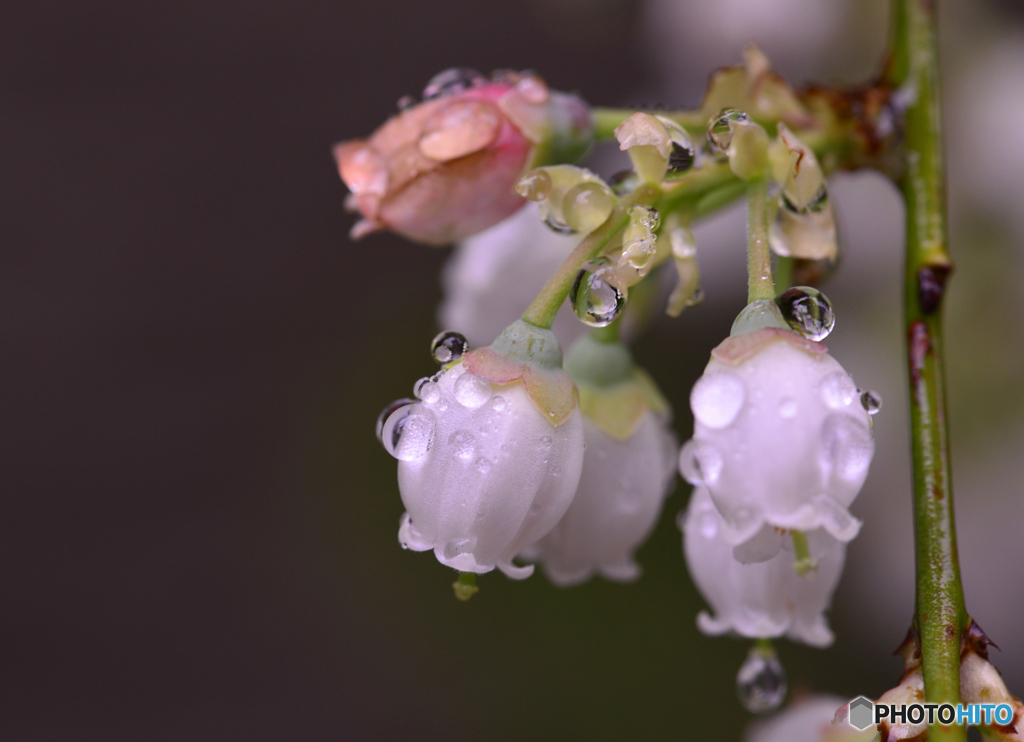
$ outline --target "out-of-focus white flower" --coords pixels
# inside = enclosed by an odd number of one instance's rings
[[[454,329],[464,335],[474,347],[486,344],[511,322],[519,317],[529,302],[543,287],[579,241],[579,236],[558,234],[544,225],[535,203],[528,204],[502,222],[458,244],[444,269],[442,280],[445,296],[438,310],[438,320],[441,327]],[[587,328],[576,319],[568,305],[564,305],[558,313],[552,328],[562,344],[570,343],[582,335]]]
[[[516,567],[511,560],[550,531],[569,507],[580,477],[584,449],[582,419],[571,378],[561,369],[561,350],[552,332],[516,321],[489,347],[471,351],[459,362],[416,389],[421,400],[408,410],[405,426],[420,446],[394,446],[400,454],[398,473],[401,495],[408,512],[403,517],[398,537],[403,547],[419,551],[433,549],[439,561],[460,571],[485,573],[496,567],[517,580],[532,575],[533,566]]]
[[[573,375],[579,389],[586,449],[579,486],[570,508],[556,526],[527,556],[540,563],[551,582],[561,586],[579,584],[597,573],[609,579],[624,581],[636,579],[641,571],[632,554],[647,538],[657,521],[664,500],[674,484],[677,441],[669,427],[669,407],[648,376],[634,366],[630,351],[620,343],[603,343],[584,336],[572,349],[566,361],[566,369]]]
[[[696,487],[687,510],[680,517],[685,555],[690,575],[716,615],[700,612],[697,621],[698,628],[707,635],[720,635],[731,631],[748,638],[773,638],[782,636],[814,646],[823,647],[832,644],[833,636],[822,613],[827,609],[841,573],[845,555],[845,544],[819,529],[807,533],[809,548],[818,560],[818,569],[802,577],[793,570],[794,555],[787,549],[788,539],[782,542],[783,547],[772,559],[753,564],[743,564],[733,557],[733,546],[725,537],[726,525],[705,487]]]
[[[834,736],[833,719],[837,710],[846,703],[846,699],[830,695],[814,695],[797,701],[783,710],[766,719],[757,720],[749,725],[744,737],[744,742],[821,742]],[[864,735],[847,724],[850,732],[857,735]],[[865,739],[869,740],[876,732],[872,729]]]
[[[724,521],[722,537],[735,546],[758,535],[765,526],[806,531],[821,528],[844,542],[855,537],[861,525],[847,510],[863,485],[874,450],[869,418],[853,380],[820,342],[810,341],[788,328],[776,311],[777,325],[734,334],[714,349],[706,370],[693,388],[690,399],[695,419],[694,438],[683,447],[680,459],[683,476],[693,484],[706,486]],[[746,309],[736,324],[748,316]]]

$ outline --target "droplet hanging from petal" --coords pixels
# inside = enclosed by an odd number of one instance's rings
[[[739,698],[744,708],[753,713],[763,714],[779,708],[784,700],[787,690],[787,680],[785,671],[770,644],[760,642],[750,650],[746,659],[740,668],[736,679]]]
[[[802,286],[792,288],[778,295],[774,300],[787,323],[797,332],[810,340],[821,341],[829,335],[835,324],[834,314],[830,301],[823,293],[811,287]]]

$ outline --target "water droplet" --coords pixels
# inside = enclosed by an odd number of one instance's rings
[[[827,376],[821,381],[819,389],[823,399],[828,407],[835,409],[840,409],[851,404],[857,395],[857,390],[850,376],[846,372],[838,371]]]
[[[416,97],[409,95],[403,95],[397,102],[397,108],[401,111],[406,111],[416,106],[417,102]]]
[[[747,711],[760,714],[775,710],[781,706],[787,691],[787,681],[786,674],[774,651],[755,647],[749,652],[736,677],[738,695],[741,703]]]
[[[549,229],[557,234],[564,235],[573,234],[575,230],[566,223],[560,220],[547,208],[545,204],[542,204],[540,211],[544,223]]]
[[[745,387],[743,381],[733,373],[721,371],[704,374],[697,382],[692,389],[690,397],[691,408],[698,421],[708,427],[717,429],[726,427],[735,420],[743,406],[745,399]]]
[[[375,430],[378,441],[383,444],[383,428],[388,419],[394,412],[403,407],[410,405],[416,404],[417,400],[409,398],[402,398],[392,402],[384,408],[377,418]]]
[[[549,436],[543,436],[539,442],[539,446],[540,450],[547,451],[552,448],[552,438]]]
[[[641,182],[639,176],[632,170],[624,170],[618,172],[610,177],[607,182],[614,194],[620,197],[626,196],[636,188]]]
[[[491,398],[492,390],[490,383],[467,371],[456,380],[454,386],[454,394],[457,401],[464,406],[471,409],[479,408]]]
[[[515,189],[519,195],[531,201],[541,201],[549,195],[552,187],[552,179],[545,169],[540,168],[529,171],[518,183]]]
[[[571,188],[565,195],[562,202],[562,207],[565,223],[575,231],[581,234],[587,234],[595,230],[607,219],[613,208],[613,197],[611,193],[601,182],[582,182]]]
[[[820,341],[827,337],[834,327],[835,319],[831,304],[825,295],[813,287],[799,286],[783,292],[776,297],[775,301],[787,323],[798,333],[811,340]]]
[[[576,315],[583,323],[593,327],[603,327],[612,323],[623,311],[626,301],[626,293],[605,280],[601,277],[603,270],[610,266],[610,262],[604,257],[586,263],[577,274],[570,292],[570,303]]]
[[[490,408],[496,412],[501,412],[505,410],[506,406],[506,402],[504,398],[500,396],[494,396],[490,402]]]
[[[464,462],[468,462],[474,457],[476,441],[472,434],[464,430],[454,431],[449,437],[448,444],[452,450],[452,455]]]
[[[874,453],[874,443],[869,428],[864,424],[847,414],[834,414],[826,418],[822,428],[821,437],[820,458],[824,469],[833,473],[841,479],[853,482],[861,479],[867,472]]]
[[[798,411],[798,404],[794,398],[790,397],[786,397],[779,401],[779,415],[784,419],[791,419],[795,417]]]
[[[492,461],[484,457],[479,457],[475,463],[475,469],[482,474],[489,472],[493,465]]]
[[[431,344],[431,353],[436,362],[444,364],[459,360],[469,349],[469,344],[465,337],[459,333],[451,331],[446,331],[436,335]]]
[[[425,101],[456,94],[477,86],[487,83],[486,77],[479,72],[469,68],[450,68],[439,73],[430,79],[423,91],[423,100]]]
[[[423,377],[416,382],[413,389],[415,396],[424,402],[430,404],[435,402],[440,399],[441,393],[440,389],[435,381],[430,377]]]
[[[400,460],[409,461],[421,458],[428,452],[433,442],[435,423],[433,414],[418,403],[399,404],[402,400],[391,405],[382,415],[391,410],[380,429],[380,439],[388,453]]]
[[[718,156],[725,156],[732,140],[734,124],[738,122],[749,122],[750,118],[745,112],[730,108],[725,108],[714,118],[708,123],[707,134],[710,149],[712,154]]]
[[[448,409],[448,403],[446,399],[442,398],[436,404],[438,410],[442,412]]]
[[[870,415],[875,415],[882,409],[882,399],[880,394],[872,390],[868,390],[861,393],[860,398],[863,409]]]
[[[697,486],[703,485],[711,487],[717,483],[723,467],[723,460],[719,451],[709,444],[692,439],[680,449],[680,471],[684,479],[691,484]]]

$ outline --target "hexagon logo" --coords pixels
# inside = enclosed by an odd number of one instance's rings
[[[866,729],[873,724],[873,702],[862,696],[851,701],[849,705],[849,710],[848,719],[851,726],[861,731]]]

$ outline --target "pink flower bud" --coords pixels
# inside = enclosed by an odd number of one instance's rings
[[[541,79],[529,74],[505,73],[493,81],[466,71],[449,71],[437,76],[427,87],[424,101],[393,116],[367,139],[342,142],[333,148],[340,175],[353,194],[346,203],[364,217],[353,226],[350,235],[355,240],[377,230],[389,229],[417,242],[440,245],[471,236],[507,218],[525,202],[513,188],[525,171],[542,164],[577,160],[592,143],[593,129],[589,107],[577,97],[549,90]],[[440,84],[459,73],[458,85]]]

